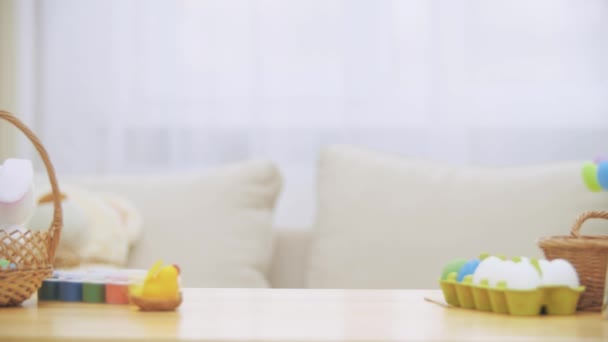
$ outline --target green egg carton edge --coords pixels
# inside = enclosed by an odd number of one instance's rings
[[[544,286],[529,290],[512,290],[502,286],[491,288],[487,285],[487,281],[483,281],[480,285],[472,284],[470,275],[461,282],[456,281],[456,273],[450,273],[447,278],[439,281],[445,300],[450,306],[481,311],[518,316],[533,316],[540,315],[544,308],[547,315],[570,315],[575,313],[578,301],[585,287],[572,288],[565,286]]]

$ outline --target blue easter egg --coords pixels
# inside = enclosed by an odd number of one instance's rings
[[[464,264],[460,270],[457,277],[457,281],[460,282],[468,275],[472,275],[474,273],[480,262],[480,260],[478,259],[473,259]]]
[[[597,175],[598,182],[600,185],[604,190],[608,190],[608,161],[603,161],[598,164]]]

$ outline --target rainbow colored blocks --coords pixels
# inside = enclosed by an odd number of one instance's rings
[[[88,269],[90,270],[72,271],[55,271],[52,277],[44,280],[38,291],[38,301],[45,301],[81,302],[115,304],[129,304],[129,286],[137,282],[141,282],[146,274],[146,270],[130,269],[111,270],[107,269]]]

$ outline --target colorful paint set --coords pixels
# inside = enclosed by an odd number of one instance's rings
[[[147,270],[131,269],[112,270],[104,269],[92,269],[83,271],[55,271],[52,277],[44,280],[38,292],[38,301],[47,301],[82,302],[95,303],[120,304],[129,304],[129,286],[143,282],[147,274]]]

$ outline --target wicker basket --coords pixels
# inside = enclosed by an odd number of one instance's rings
[[[55,173],[46,151],[35,134],[19,120],[8,112],[0,111],[0,117],[14,125],[26,135],[36,148],[47,170],[53,194],[54,212],[52,223],[48,231],[13,230],[13,231],[0,230],[0,258],[6,259],[15,264],[15,269],[0,269],[0,306],[16,306],[33,295],[41,285],[43,280],[52,275],[52,265],[56,248],[58,244],[62,227],[62,213],[58,186]]]
[[[587,219],[595,218],[608,219],[608,211],[589,211],[580,215],[572,227],[570,236],[560,236],[548,237],[539,239],[538,243],[548,260],[560,258],[565,259],[572,263],[578,272],[581,284],[586,287],[578,304],[578,309],[592,311],[600,311],[602,306],[607,267],[608,255],[608,236],[580,236],[580,228]]]

